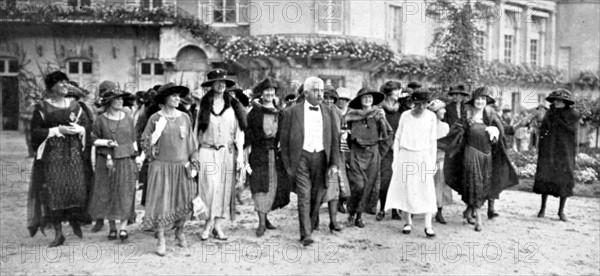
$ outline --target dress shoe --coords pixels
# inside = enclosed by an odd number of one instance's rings
[[[65,237],[62,235],[53,240],[48,246],[49,248],[56,247],[57,247],[64,244],[65,240]]]
[[[73,232],[77,237],[82,238],[83,238],[81,227],[80,223],[77,221],[71,221],[70,224],[73,230]]]
[[[432,238],[436,236],[435,231],[434,233],[432,229],[431,228],[429,233],[427,228],[425,228],[424,231],[426,235],[428,238]]]
[[[128,239],[128,234],[127,230],[120,230],[119,233],[119,238],[122,240],[120,241],[124,241]]]
[[[560,220],[566,222],[568,222],[568,220],[565,214],[563,213],[559,213],[558,215]]]
[[[473,215],[469,213],[468,210],[466,210],[463,212],[463,216],[466,220],[468,224],[473,224],[471,225],[475,224],[475,219],[471,216]]]
[[[401,216],[400,215],[396,210],[392,210],[392,214],[391,216],[392,220],[401,220]]]
[[[363,219],[356,219],[355,222],[355,226],[359,227],[360,228],[364,228],[365,226],[365,225],[362,220]]]
[[[440,212],[438,212],[435,217],[436,222],[437,222],[441,224],[447,224],[447,223],[444,218]]]
[[[488,219],[492,219],[499,216],[499,214],[492,210],[490,211],[489,209],[487,213]]]
[[[383,220],[385,216],[385,212],[384,211],[380,211],[376,216],[376,220],[379,221]]]
[[[341,226],[336,222],[337,223],[330,222],[329,226],[330,230],[330,232],[334,232],[335,231],[337,232],[341,232],[342,230]]]
[[[302,245],[305,247],[312,245],[314,243],[314,239],[313,241],[309,236],[308,238],[304,238],[302,241]]]
[[[225,241],[229,238],[223,234],[221,234],[214,228],[213,227],[212,233],[215,239],[223,241]]]
[[[108,240],[116,240],[117,238],[117,231],[115,230],[111,230],[109,231]]]
[[[545,217],[545,209],[540,209],[540,210],[537,216],[538,218],[542,218]]]
[[[402,231],[403,234],[410,234],[412,229],[412,225],[410,224],[405,224]]]
[[[266,228],[266,229],[270,230],[274,230],[278,228],[272,224],[271,223],[267,218],[266,220],[266,224],[265,222]]]
[[[101,231],[104,225],[104,221],[102,220],[97,220],[94,226],[91,230],[91,232],[95,233]]]
[[[258,237],[262,237],[264,234],[267,228],[264,226],[259,226],[256,231],[256,236]]]
[[[339,202],[338,203],[338,207],[337,205],[338,211],[338,212],[346,214],[345,213],[347,212],[346,209],[341,201]]]
[[[349,225],[353,224],[355,219],[354,220],[354,215],[352,214],[350,214],[347,219],[347,221]]]

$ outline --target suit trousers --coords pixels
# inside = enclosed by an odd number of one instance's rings
[[[318,221],[319,208],[325,197],[327,189],[326,184],[326,175],[327,167],[325,151],[313,152],[303,151],[295,175],[296,190],[298,202],[299,223],[301,240],[311,237],[313,227]]]

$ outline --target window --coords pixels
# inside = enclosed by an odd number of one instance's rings
[[[482,58],[484,57],[487,49],[486,45],[487,39],[486,40],[487,34],[487,33],[483,31],[477,30],[475,36],[476,44],[480,51],[479,50],[478,55]]]
[[[163,64],[159,62],[142,62],[141,65],[141,75],[163,75],[164,73]]]
[[[318,32],[337,33],[342,33],[342,0],[321,0],[316,2],[314,7],[318,16],[317,18],[318,28]]]
[[[402,7],[398,6],[391,6],[391,13],[393,18],[392,23],[392,39],[397,40],[401,40],[402,38]]]
[[[538,40],[536,39],[531,39],[530,42],[530,64],[533,66],[537,66],[538,64]]]
[[[504,62],[509,63],[513,62],[512,61],[512,56],[513,40],[513,36],[511,35],[504,35]]]
[[[344,76],[340,76],[324,75],[319,75],[319,79],[320,77],[324,82],[327,85],[332,85],[334,88],[345,87],[345,80]]]
[[[144,9],[152,9],[162,7],[162,0],[141,0],[141,7]]]
[[[212,14],[212,23],[245,23],[254,16],[253,13],[248,4],[249,0],[212,0],[212,4],[210,7],[210,14]]]
[[[68,5],[74,7],[79,7],[90,6],[91,4],[91,0],[68,0]]]
[[[0,58],[0,75],[6,76],[17,75],[19,70],[18,62],[16,59],[4,58]]]
[[[92,62],[88,60],[71,60],[67,62],[67,74],[70,80],[77,82],[82,86],[86,85],[92,81],[92,77],[93,69]]]

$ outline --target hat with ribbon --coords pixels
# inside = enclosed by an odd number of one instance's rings
[[[155,102],[159,104],[164,104],[167,97],[172,95],[175,94],[179,94],[180,98],[185,98],[189,93],[189,88],[188,88],[184,86],[176,85],[177,84],[171,82],[163,85],[159,88],[154,99]]]
[[[480,97],[485,97],[488,105],[496,103],[496,100],[491,96],[492,94],[491,88],[487,86],[483,86],[478,88],[474,91],[470,100],[465,103],[467,104],[474,105],[475,98],[476,99]]]
[[[114,82],[106,80],[100,84],[99,89],[100,100],[95,104],[98,108],[109,104],[115,99],[120,97],[123,98],[123,106],[132,106],[135,100],[135,96],[132,94],[124,91],[118,88]]]
[[[64,80],[69,81],[67,75],[60,71],[54,71],[54,72],[47,74],[44,79],[45,85],[47,90],[50,90],[57,83]]]
[[[207,74],[207,81],[204,82],[200,85],[203,87],[208,87],[212,86],[213,83],[217,81],[224,81],[226,85],[226,87],[230,87],[236,84],[233,80],[227,78],[227,71],[223,69],[215,69],[210,71]]]
[[[385,98],[384,94],[378,91],[371,90],[368,88],[361,88],[358,92],[355,98],[351,101],[350,102],[348,106],[351,108],[356,109],[360,109],[362,108],[361,97],[367,95],[372,95],[373,97],[373,101],[372,106],[376,105],[382,102]]]
[[[572,99],[572,95],[570,91],[563,88],[562,88],[555,91],[551,92],[547,98],[546,99],[547,101],[552,103],[556,100],[561,100],[566,104],[571,105],[575,103]]]
[[[436,112],[441,109],[446,107],[446,104],[442,101],[438,99],[433,99],[435,100],[431,101],[428,107],[428,109],[434,112]]]
[[[412,93],[410,97],[410,101],[413,103],[421,103],[425,102],[428,103],[431,101],[430,97],[431,93],[429,90],[422,88],[416,88]]]
[[[468,96],[471,94],[465,89],[467,88],[463,85],[462,84],[454,86],[453,86],[448,93],[448,95],[459,94],[466,95],[464,96]]]
[[[244,94],[243,89],[236,85],[232,86],[234,87],[227,88],[225,92],[229,93],[233,92],[235,94],[235,98],[244,106],[247,107],[249,104],[249,97]]]

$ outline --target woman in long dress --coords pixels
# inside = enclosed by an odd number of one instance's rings
[[[267,229],[271,230],[276,228],[269,220],[267,216],[270,211],[286,206],[289,202],[289,187],[287,183],[285,173],[279,151],[278,123],[282,118],[282,110],[276,98],[276,91],[279,87],[276,81],[267,78],[255,87],[253,95],[259,101],[253,101],[254,106],[248,114],[248,126],[245,132],[245,145],[250,148],[249,163],[252,173],[249,177],[250,188],[254,202],[254,208],[258,215],[259,224],[255,234],[259,237],[263,236]]]
[[[533,190],[536,193],[541,194],[541,207],[537,217],[544,217],[548,195],[560,197],[560,203],[558,213],[560,220],[567,221],[567,217],[564,213],[564,209],[567,198],[573,195],[573,188],[575,184],[574,173],[577,142],[577,131],[579,119],[579,114],[571,107],[574,103],[571,98],[571,94],[568,90],[560,89],[551,93],[546,100],[552,103],[550,108],[545,115],[540,127],[539,147],[537,168]]]
[[[91,143],[90,134],[92,121],[85,109],[85,105],[70,98],[65,97],[69,89],[68,79],[66,75],[58,70],[47,75],[44,80],[46,85],[48,98],[36,104],[31,123],[32,142],[36,155],[33,165],[32,177],[28,197],[28,228],[32,237],[39,231],[43,231],[48,223],[54,226],[55,236],[49,247],[61,246],[65,240],[62,230],[62,222],[69,221],[75,235],[82,237],[80,225],[88,216],[86,210],[88,196],[85,175],[85,162],[90,158],[85,156],[84,148]]]
[[[411,100],[415,107],[401,116],[393,145],[394,155],[392,180],[388,192],[386,202],[386,209],[401,209],[405,215],[407,222],[403,228],[402,233],[409,234],[412,230],[412,214],[425,214],[425,233],[427,237],[435,237],[432,225],[432,216],[437,211],[434,178],[436,167],[437,137],[437,119],[435,114],[427,109],[429,101],[429,92],[423,89],[416,89],[411,96]]]
[[[442,214],[443,206],[452,204],[452,189],[446,185],[444,178],[443,169],[445,152],[438,147],[436,163],[437,169],[434,178],[437,204],[438,210],[435,217],[436,221],[442,224],[447,224]],[[442,121],[446,112],[446,104],[440,100],[436,99],[430,103],[428,109],[435,113],[437,118],[437,137],[438,139],[446,136],[449,132],[449,125]]]
[[[243,154],[235,155],[236,151],[243,152],[244,136],[244,131],[246,127],[246,120],[245,109],[239,101],[225,92],[226,87],[235,85],[234,81],[226,78],[227,71],[220,69],[216,69],[207,74],[208,80],[201,85],[205,87],[210,87],[209,91],[204,95],[201,101],[198,122],[198,134],[200,146],[200,172],[199,179],[200,195],[207,208],[205,225],[201,235],[201,240],[207,240],[211,232],[217,240],[224,240],[228,238],[222,230],[222,221],[228,218],[234,219],[235,201],[231,199],[235,196],[234,189],[237,182],[236,176],[244,163]]]
[[[137,143],[135,139],[133,118],[121,109],[125,106],[132,106],[134,98],[131,94],[116,90],[111,90],[103,93],[98,107],[105,107],[106,112],[99,115],[93,124],[92,135],[93,143],[97,150],[96,159],[96,177],[88,211],[94,220],[109,220],[110,227],[108,239],[113,240],[117,238],[117,232],[115,221],[120,219],[119,238],[125,241],[128,237],[127,226],[128,220],[134,219],[135,209],[135,189],[137,177],[137,169],[135,158],[137,151]]]
[[[193,170],[198,167],[197,144],[193,132],[190,118],[184,113],[176,109],[180,101],[180,97],[185,97],[189,92],[188,88],[169,83],[160,87],[155,98],[156,103],[161,106],[161,110],[150,117],[142,135],[142,146],[146,154],[146,158],[151,160],[148,170],[147,193],[145,208],[145,213],[142,224],[143,229],[153,229],[157,232],[158,243],[156,253],[160,256],[166,255],[166,244],[164,235],[165,229],[175,228],[175,236],[177,245],[184,248],[188,246],[183,231],[183,227],[187,218],[189,218],[193,209],[193,201],[197,194],[197,187],[194,181]]]

